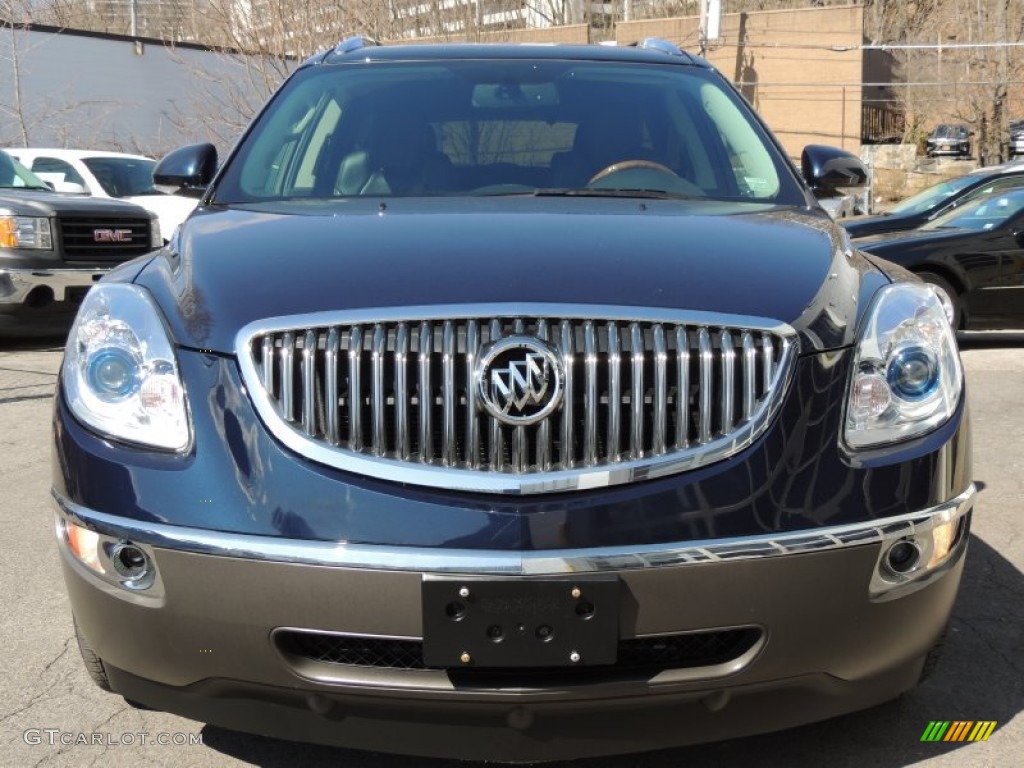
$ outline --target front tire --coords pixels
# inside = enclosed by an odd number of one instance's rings
[[[948,630],[947,626],[942,632],[931,649],[927,653],[918,683],[919,684],[924,682],[932,676],[943,654]]]
[[[82,633],[77,623],[73,618],[74,628],[78,647],[86,670],[93,682],[101,689],[108,692],[112,691],[102,660],[95,653]]]

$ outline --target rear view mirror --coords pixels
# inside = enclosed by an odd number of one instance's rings
[[[200,197],[205,189],[212,180],[217,168],[217,151],[213,144],[206,143],[184,146],[169,153],[161,159],[154,170],[153,177],[154,184],[179,188],[182,193],[191,196]]]
[[[859,187],[866,184],[868,176],[867,169],[859,158],[846,151],[834,147],[822,145],[809,145],[802,151],[801,166],[803,177],[815,192],[832,192],[841,188]]]

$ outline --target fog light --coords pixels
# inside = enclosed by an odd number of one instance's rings
[[[104,574],[105,570],[99,558],[100,535],[94,532],[69,521],[65,521],[64,526],[65,537],[70,550],[80,562],[99,574]]]
[[[124,579],[132,581],[138,581],[144,579],[150,572],[149,558],[143,550],[137,546],[128,542],[122,542],[117,544],[111,549],[109,557],[115,572]]]
[[[885,562],[888,569],[895,574],[904,575],[914,571],[920,565],[921,551],[918,545],[913,540],[906,539],[895,542],[889,549],[885,558]]]

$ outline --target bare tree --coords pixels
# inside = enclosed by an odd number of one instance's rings
[[[0,133],[0,140],[7,142],[12,141],[5,135],[10,131],[6,127],[8,120],[14,124],[16,130],[10,132],[15,134],[22,144],[27,144],[29,140],[29,128],[24,107],[22,93],[21,54],[19,50],[20,38],[17,32],[17,9],[11,0],[3,0],[0,4],[0,22],[3,26],[3,31],[6,45],[0,44],[0,61],[4,62],[3,69],[7,69],[11,74],[9,82],[10,94],[9,101],[0,101],[0,111],[5,117],[4,128]]]

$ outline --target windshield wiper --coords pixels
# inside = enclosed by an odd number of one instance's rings
[[[596,197],[629,198],[672,200],[684,200],[693,199],[693,197],[685,194],[654,189],[600,188],[541,188],[529,193],[533,196],[546,197]]]
[[[32,190],[45,191],[53,191],[51,187],[36,185],[26,185],[22,186],[10,185],[0,185],[0,189]]]

